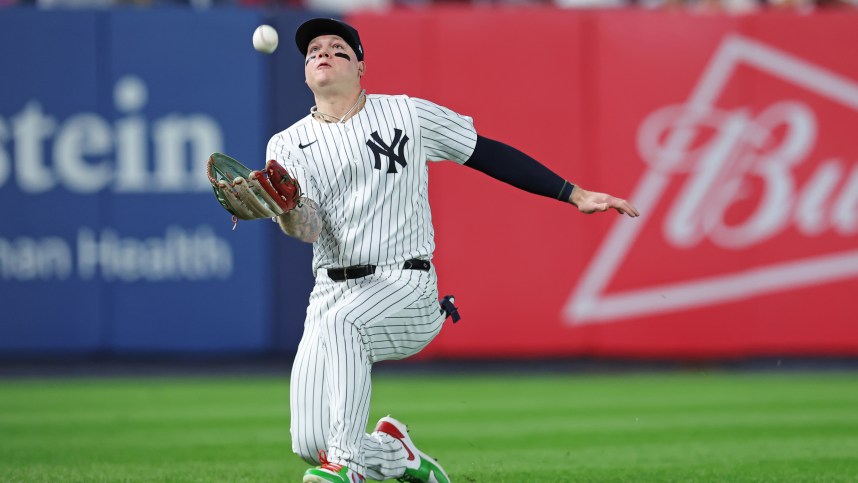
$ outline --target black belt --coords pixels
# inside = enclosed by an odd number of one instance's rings
[[[335,269],[327,269],[327,273],[330,278],[335,281],[343,281],[349,279],[355,279],[371,275],[375,273],[377,265],[357,265],[348,267]],[[412,270],[416,270],[429,271],[431,266],[430,261],[419,259],[412,259],[404,262],[401,269]]]

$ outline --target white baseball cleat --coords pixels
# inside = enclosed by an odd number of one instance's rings
[[[405,473],[398,481],[416,483],[450,483],[449,477],[437,461],[416,448],[408,433],[407,426],[389,415],[380,419],[374,431],[387,434],[399,440],[408,454]]]

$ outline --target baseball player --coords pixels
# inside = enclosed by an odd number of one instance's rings
[[[449,483],[448,475],[438,463],[415,446],[403,423],[389,416],[381,419],[369,435],[364,431],[368,424],[372,365],[379,361],[404,358],[421,351],[439,332],[450,311],[439,307],[436,273],[431,260],[435,246],[428,197],[428,161],[451,160],[522,189],[573,204],[584,214],[612,209],[635,218],[639,212],[627,201],[574,186],[519,150],[477,134],[472,119],[423,99],[365,93],[360,80],[365,73],[364,49],[356,29],[335,19],[317,18],[304,23],[296,31],[296,44],[305,60],[305,76],[316,102],[309,115],[270,139],[266,155],[293,174],[302,189],[301,204],[275,218],[284,233],[314,245],[313,266],[316,282],[310,298],[304,329],[293,366],[290,385],[292,451],[314,466],[306,471],[302,482],[362,482],[366,479]]]

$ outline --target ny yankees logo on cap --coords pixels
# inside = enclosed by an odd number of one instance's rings
[[[389,161],[387,173],[397,173],[396,163],[400,164],[404,169],[407,165],[404,153],[405,145],[409,140],[408,136],[403,134],[402,130],[394,127],[394,136],[390,145],[384,142],[376,130],[370,134],[372,140],[367,140],[366,145],[370,147],[374,154],[375,158],[374,168],[381,171],[381,155],[389,157]],[[393,149],[397,149],[396,153]]]

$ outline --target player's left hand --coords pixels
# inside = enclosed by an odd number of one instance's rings
[[[588,214],[607,211],[614,208],[619,214],[625,214],[631,217],[638,217],[639,213],[636,208],[627,201],[604,193],[588,191],[576,185],[570,197],[569,202],[576,206],[582,213]]]
[[[301,204],[301,187],[297,180],[282,166],[274,160],[268,161],[264,171],[252,171],[238,161],[222,153],[213,153],[207,162],[207,173],[216,197],[220,204],[237,219],[249,220],[276,217],[292,210]]]

